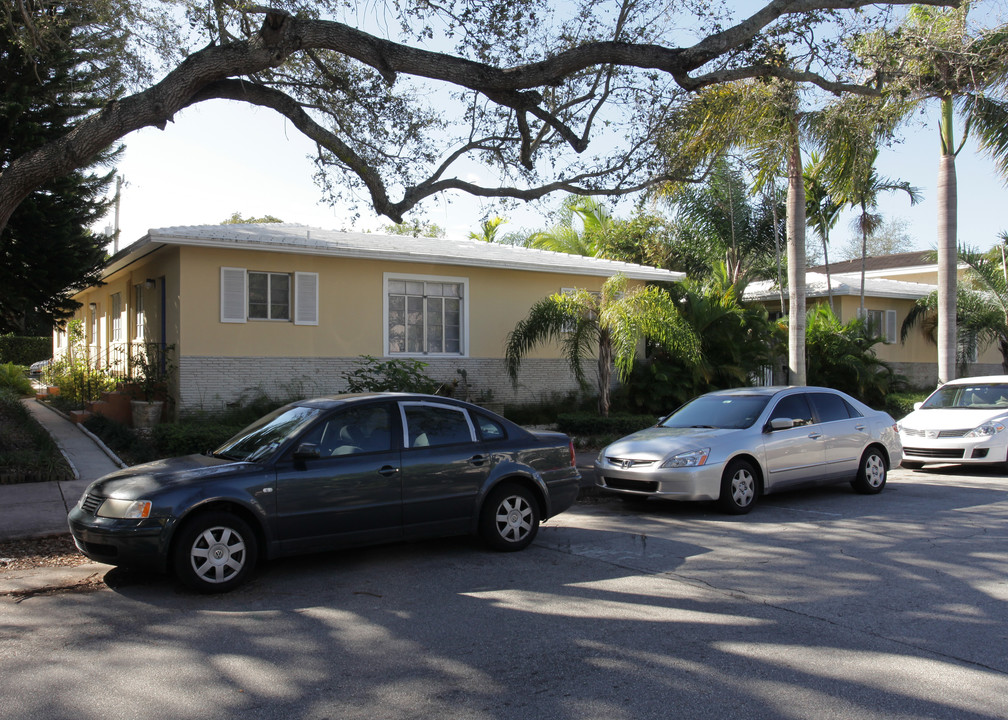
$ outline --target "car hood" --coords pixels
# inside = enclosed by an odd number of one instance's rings
[[[608,457],[647,459],[661,459],[672,453],[695,449],[723,442],[725,438],[742,433],[745,430],[714,428],[675,428],[653,427],[636,432],[617,441],[604,448],[601,455]]]
[[[190,455],[188,456],[165,459],[134,466],[106,475],[90,485],[87,492],[106,497],[113,497],[125,499],[138,499],[156,491],[171,487],[201,482],[211,477],[218,477],[245,472],[251,467],[255,467],[253,463],[231,461],[206,455]]]
[[[1003,409],[936,408],[915,410],[900,421],[901,428],[916,430],[969,430],[991,420],[1008,418],[1008,413]]]

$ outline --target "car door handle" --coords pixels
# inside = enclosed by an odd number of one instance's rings
[[[858,431],[864,431],[866,426],[863,424],[859,424],[854,427]]]
[[[812,432],[807,435],[811,439],[818,439],[822,437],[822,433],[816,432]]]
[[[399,468],[391,465],[386,465],[379,469],[378,472],[381,475],[385,477],[391,477],[395,475],[399,472]]]
[[[487,456],[480,454],[471,457],[468,462],[472,465],[479,467],[483,465],[487,460]]]

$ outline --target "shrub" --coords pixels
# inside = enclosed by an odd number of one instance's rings
[[[914,410],[913,405],[918,402],[922,402],[930,393],[930,391],[919,391],[917,392],[889,393],[885,398],[885,411],[889,413],[894,419],[899,420]]]
[[[415,359],[396,359],[381,361],[369,355],[363,355],[356,362],[356,369],[342,373],[349,392],[380,392],[389,391],[400,392],[433,393],[439,389],[440,383],[426,375],[423,371],[427,364]]]
[[[142,436],[123,424],[109,419],[99,415],[95,415],[85,420],[83,424],[88,430],[97,436],[126,463],[131,465],[150,461],[160,458],[154,443]]]
[[[217,448],[245,427],[245,424],[229,424],[212,421],[185,420],[175,423],[156,425],[151,435],[159,456],[169,457],[200,453]]]
[[[52,337],[17,336],[12,334],[0,335],[0,363],[12,362],[21,365],[28,366],[37,361],[51,358],[53,343]]]
[[[654,425],[659,417],[652,415],[614,414],[607,417],[600,416],[596,413],[581,412],[560,414],[557,418],[557,426],[560,431],[573,436],[623,436]]]
[[[27,376],[27,368],[13,363],[7,363],[0,366],[0,389],[8,389],[20,395],[31,395],[33,391],[33,387]]]

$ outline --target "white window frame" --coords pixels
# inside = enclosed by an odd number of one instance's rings
[[[122,320],[123,308],[122,292],[112,293],[109,299],[109,308],[110,342],[117,343],[124,341]]]
[[[291,322],[293,318],[293,279],[290,273],[272,271],[246,270],[246,316],[248,320],[259,322]],[[248,311],[250,278],[252,274],[267,276],[266,310],[267,316],[253,318]],[[281,276],[287,278],[287,300],[286,305],[287,317],[281,318],[272,318],[272,312],[273,276]]]
[[[875,326],[870,322],[872,314],[876,314],[879,318],[881,327],[877,327],[877,336],[881,338],[885,344],[893,344],[897,342],[897,314],[895,310],[881,309],[870,309],[866,308],[862,317],[870,328]]]
[[[138,341],[145,341],[146,325],[144,294],[144,283],[134,284],[134,339]]]
[[[383,353],[384,357],[415,357],[419,358],[442,357],[469,357],[469,277],[460,277],[442,276],[385,272],[383,276],[382,297],[382,331]],[[424,282],[458,284],[462,286],[460,329],[460,353],[454,353],[398,352],[394,354],[390,354],[389,333],[389,285],[391,281]]]
[[[248,272],[260,272],[268,274],[286,274],[292,278],[292,286],[290,290],[290,318],[269,320],[256,318],[254,322],[289,322],[295,325],[319,326],[319,274],[311,272],[299,272],[287,273],[271,270],[249,270],[242,268],[222,266],[220,288],[220,323],[248,323]]]

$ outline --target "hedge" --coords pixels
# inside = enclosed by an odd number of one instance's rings
[[[653,415],[614,414],[604,418],[592,412],[582,412],[580,413],[566,413],[557,415],[557,426],[560,431],[573,436],[626,435],[651,426],[655,424],[659,418]]]
[[[0,335],[0,364],[13,363],[18,365],[29,366],[35,362],[52,358],[53,337],[46,336],[40,337],[18,336],[12,334]]]

